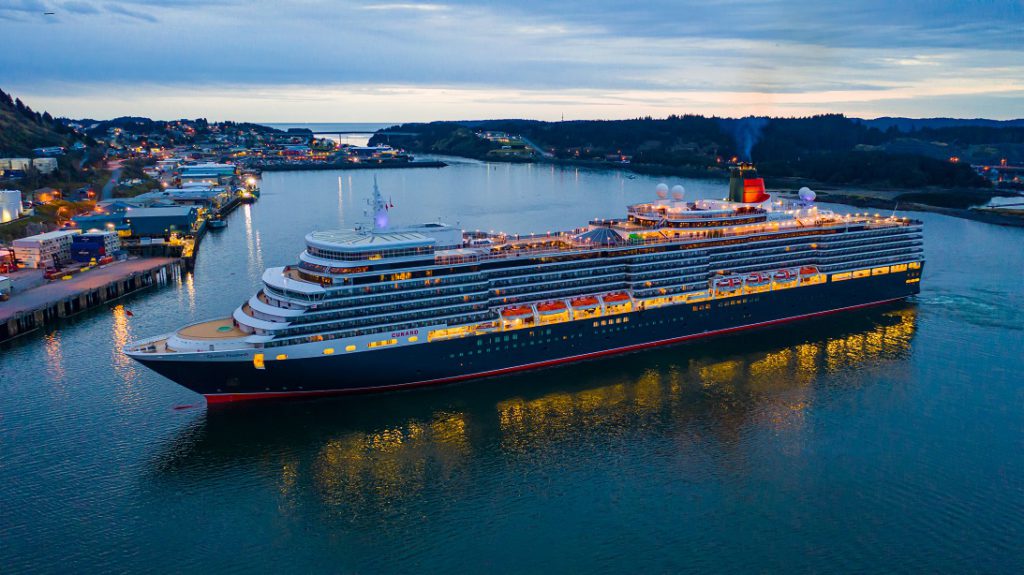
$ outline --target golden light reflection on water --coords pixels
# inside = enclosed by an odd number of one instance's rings
[[[491,449],[517,455],[556,454],[559,447],[598,447],[611,438],[684,429],[687,421],[700,420],[696,434],[712,433],[731,445],[743,430],[752,429],[786,436],[780,449],[801,452],[808,411],[849,382],[878,381],[877,377],[846,378],[847,374],[878,369],[888,374],[900,372],[893,362],[907,357],[916,325],[916,309],[890,311],[842,331],[837,329],[810,341],[801,331],[790,330],[782,339],[766,337],[761,340],[730,338],[702,345],[681,346],[587,366],[535,373],[527,378],[496,380],[474,397],[457,388],[421,395],[377,399],[375,404],[420,414],[389,417],[368,417],[369,429],[344,427],[341,432],[329,415],[307,463],[302,456],[287,456],[278,461],[281,512],[293,509],[304,478],[311,482],[324,503],[347,517],[369,509],[376,513],[402,512],[402,503],[443,482],[448,488],[469,475],[466,470]],[[237,425],[224,423],[228,443],[237,439]],[[466,411],[450,408],[454,395],[467,403]],[[569,376],[591,382],[582,384],[555,380]],[[430,401],[445,405],[431,409]],[[322,408],[333,414],[330,403]],[[234,454],[237,446],[223,449]]]
[[[243,218],[245,229],[247,252],[247,269],[250,276],[258,276],[264,269],[261,240],[259,231],[254,228],[252,204],[243,204]]]
[[[179,307],[180,309],[185,300],[187,300],[187,305],[190,312],[194,313],[196,302],[196,291],[193,272],[183,272],[177,276],[175,285]]]
[[[748,353],[724,360],[693,358],[674,369],[659,371],[650,368],[633,381],[573,392],[551,393],[535,399],[514,398],[500,402],[497,406],[503,448],[512,451],[526,451],[589,427],[613,423],[624,415],[635,417],[668,411],[686,402],[682,395],[688,390],[704,395],[694,395],[694,401],[702,401],[721,415],[739,405],[747,406],[745,421],[756,421],[776,429],[798,430],[804,423],[806,410],[813,405],[815,382],[825,375],[834,374],[837,370],[860,369],[875,361],[898,358],[908,353],[916,322],[916,310],[911,308],[887,313],[884,320],[866,331],[780,348]],[[680,346],[679,353],[684,354],[688,348]]]
[[[123,305],[119,304],[112,309],[113,316],[112,331],[113,345],[111,349],[111,363],[115,372],[122,380],[124,385],[120,389],[126,394],[122,399],[139,399],[139,393],[135,386],[137,378],[136,363],[121,352],[125,345],[132,339],[130,325],[126,309]]]
[[[428,465],[437,468],[445,475],[464,463],[470,453],[466,416],[462,413],[444,412],[435,414],[429,421],[411,420],[401,426],[382,429],[371,433],[352,433],[328,440],[317,456],[314,465],[314,480],[328,504],[347,505],[371,503],[368,499],[372,497],[377,504],[384,504],[397,498],[406,497],[420,491],[425,485]]]
[[[65,378],[66,374],[62,349],[61,335],[59,331],[55,331],[45,335],[43,339],[46,359],[46,368],[49,382],[51,380],[61,391],[65,390]]]

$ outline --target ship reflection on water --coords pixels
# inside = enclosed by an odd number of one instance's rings
[[[808,412],[849,392],[852,385],[912,385],[906,364],[917,323],[917,308],[905,305],[861,315],[830,319],[527,374],[420,391],[316,401],[233,406],[202,413],[155,458],[152,470],[156,482],[229,483],[239,474],[274,479],[283,512],[304,499],[296,493],[314,492],[316,501],[344,517],[368,519],[360,513],[388,510],[429,490],[457,490],[487,474],[508,473],[511,465],[555,465],[566,470],[633,450],[670,445],[693,465],[716,459],[708,450],[729,450],[741,433],[791,434],[786,445],[797,449]]]

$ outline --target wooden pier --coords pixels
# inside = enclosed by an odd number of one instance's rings
[[[16,291],[8,301],[0,303],[0,341],[5,341],[54,323],[60,320],[104,305],[109,302],[153,286],[164,285],[181,276],[182,260],[174,258],[144,258],[118,262],[82,273],[75,273],[72,280],[58,280],[21,292]]]

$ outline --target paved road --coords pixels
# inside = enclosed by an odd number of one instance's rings
[[[113,190],[120,178],[121,169],[120,163],[118,163],[112,172],[110,180],[104,185],[100,195],[100,199],[112,199]]]
[[[125,278],[134,273],[156,268],[174,261],[174,258],[141,258],[111,264],[82,273],[74,272],[71,280],[58,280],[36,287],[22,291],[16,287],[9,301],[0,303],[0,321],[5,321],[18,312],[35,310],[50,303],[61,301],[76,294],[103,286],[121,278]]]

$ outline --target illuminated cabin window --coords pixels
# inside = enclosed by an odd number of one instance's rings
[[[274,358],[277,360],[282,361],[287,359],[287,354],[279,354]]]
[[[264,354],[258,353],[253,356],[253,364],[256,369],[265,369],[264,360]]]
[[[872,275],[881,275],[888,274],[889,270],[888,265],[884,267],[874,268],[872,271]]]
[[[355,351],[356,347],[355,345],[347,345],[345,349],[346,352],[350,352]]]
[[[859,270],[852,272],[853,276],[853,278],[861,278],[870,276],[870,270],[864,269],[866,270]]]
[[[899,265],[894,265],[890,267],[890,272],[894,273],[906,271],[908,267],[907,264],[897,264]]]
[[[408,339],[409,342],[414,342],[418,341],[418,336],[410,336]]]
[[[920,269],[922,263],[918,262],[912,262],[908,264],[908,265],[910,269]]]
[[[852,275],[849,271],[845,273],[835,274],[832,277],[832,281],[835,282],[847,280],[851,279]]]
[[[327,348],[323,350],[323,354],[326,355],[330,355],[334,354],[334,348]]]

